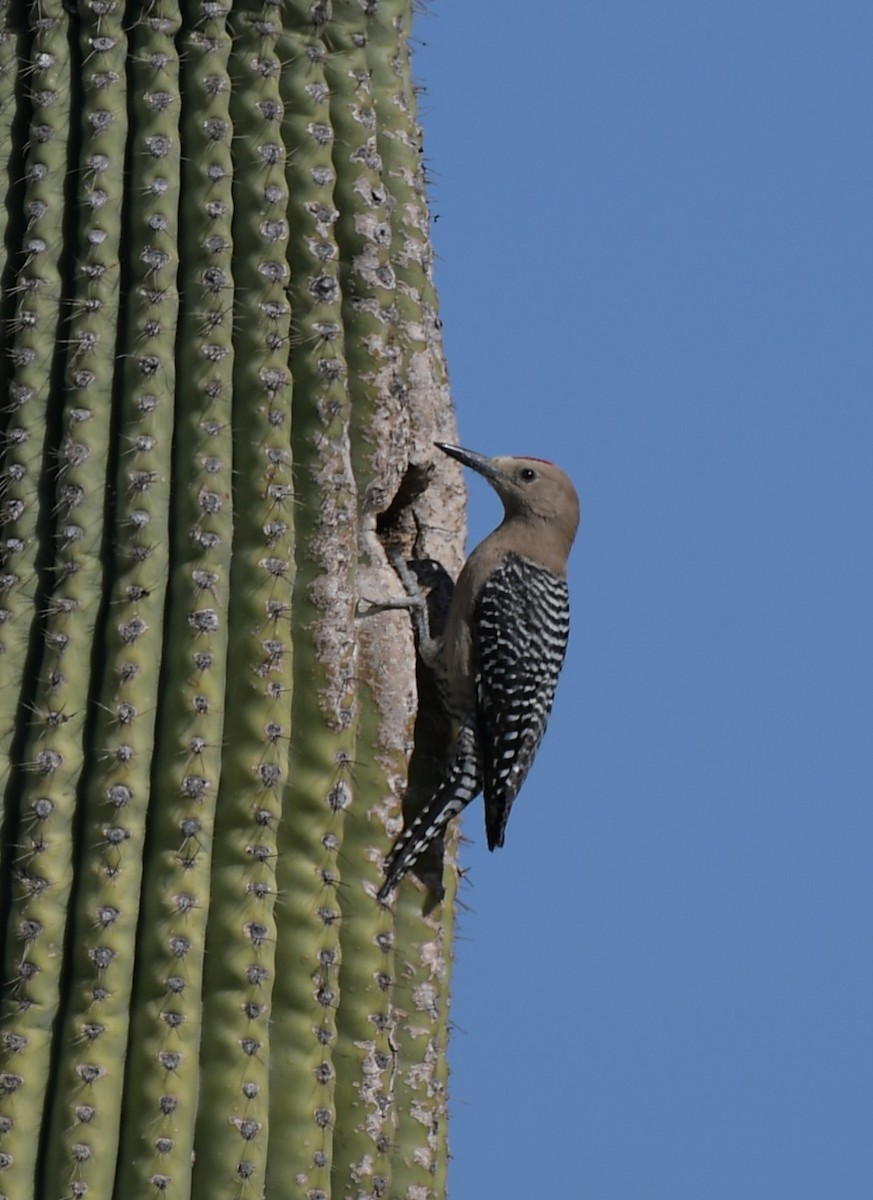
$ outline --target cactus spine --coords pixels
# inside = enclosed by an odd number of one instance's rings
[[[405,787],[415,703],[414,657],[403,617],[356,622],[356,601],[394,586],[381,543],[386,538],[457,567],[462,529],[461,493],[441,478],[422,488],[430,441],[454,438],[438,326],[408,47],[409,0],[150,0],[0,0],[0,127],[8,183],[2,210],[0,546],[0,741],[3,787],[0,815],[0,1199],[275,1198],[443,1197],[445,1188],[446,1050],[454,872],[441,905],[408,886],[392,914],[373,900]]]

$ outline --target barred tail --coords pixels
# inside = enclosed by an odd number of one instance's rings
[[[465,726],[460,731],[454,760],[443,782],[408,828],[400,834],[386,862],[385,880],[378,892],[378,901],[384,901],[431,843],[439,837],[449,821],[463,810],[469,802],[478,795],[482,787],[482,773],[475,733],[473,727]]]

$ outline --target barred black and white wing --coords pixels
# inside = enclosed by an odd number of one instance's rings
[[[475,605],[473,626],[479,729],[488,848],[502,846],[511,806],[529,770],[546,729],[569,637],[569,598],[566,580],[520,555],[509,552],[488,578]]]

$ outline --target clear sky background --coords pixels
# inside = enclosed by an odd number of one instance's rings
[[[574,632],[550,730],[509,825],[506,849],[488,855],[480,802],[469,809],[454,1004],[451,1197],[517,1200],[869,1200],[873,1193],[873,576],[873,4],[862,2],[583,0],[539,5],[511,0],[435,0],[416,26],[426,155],[431,173],[440,296],[462,445],[488,453],[528,453],[557,460],[578,481],[584,517],[571,568]],[[496,523],[500,505],[483,482],[471,478],[470,528],[477,541]]]

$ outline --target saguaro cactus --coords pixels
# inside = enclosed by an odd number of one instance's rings
[[[398,590],[383,549],[388,541],[456,568],[461,547],[462,494],[456,477],[430,476],[430,441],[455,435],[441,350],[409,52],[410,0],[32,0],[0,0],[0,131],[4,160],[0,509],[0,745],[4,770],[0,836],[0,1196],[3,1200],[289,1198],[442,1197],[446,1180],[446,1045],[454,876],[448,868],[444,901],[408,883],[390,911],[375,902],[383,856],[398,828],[415,719],[415,663],[407,620],[394,613],[359,622],[356,601]]]

